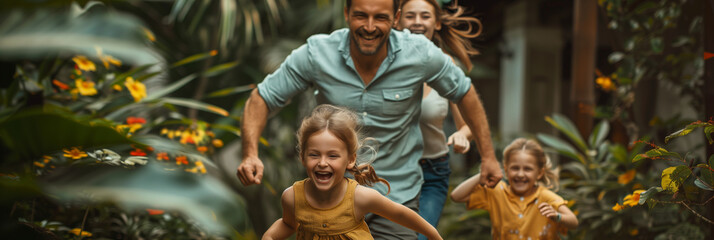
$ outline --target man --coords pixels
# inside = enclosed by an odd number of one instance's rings
[[[418,124],[423,83],[425,82],[441,95],[457,103],[464,118],[474,134],[482,159],[480,183],[492,187],[501,180],[502,174],[493,150],[488,125],[483,107],[470,81],[451,59],[430,41],[422,36],[392,30],[391,26],[399,19],[398,0],[347,0],[344,12],[349,29],[336,30],[329,35],[316,35],[308,39],[307,43],[294,51],[273,74],[269,75],[252,93],[246,104],[242,123],[243,145],[243,159],[236,173],[244,185],[260,184],[263,172],[263,163],[258,157],[258,140],[267,120],[268,111],[283,107],[290,98],[314,85],[318,90],[317,102],[349,107],[360,115],[365,136],[376,138],[380,145],[377,157],[373,164],[379,176],[389,181],[391,185],[390,199],[416,210],[419,191],[422,181],[421,170],[417,162],[422,154],[422,138]],[[416,239],[416,232],[374,215],[366,218],[375,239]],[[375,189],[386,195],[386,186],[376,184]]]

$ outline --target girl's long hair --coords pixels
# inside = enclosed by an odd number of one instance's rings
[[[541,147],[536,141],[523,138],[516,139],[504,149],[503,158],[503,165],[505,169],[509,163],[510,159],[515,153],[523,152],[532,156],[536,159],[538,167],[544,171],[544,176],[537,181],[547,188],[557,192],[559,188],[559,181],[558,170],[553,168],[552,163]]]
[[[469,56],[479,54],[479,51],[472,46],[469,39],[478,37],[482,32],[483,26],[480,20],[474,17],[467,16],[463,16],[465,9],[457,4],[457,0],[453,1],[453,5],[446,7],[454,12],[448,13],[442,10],[436,0],[422,0],[431,4],[436,12],[434,13],[437,23],[441,23],[441,29],[433,37],[433,42],[438,46],[444,50],[444,44],[470,72],[473,66]],[[402,9],[405,4],[412,0],[401,0],[400,9]],[[473,33],[475,25],[478,28]]]
[[[348,157],[352,158],[358,154],[358,150],[362,149],[363,141],[361,141],[358,118],[356,114],[348,109],[327,104],[323,104],[316,107],[308,117],[304,119],[297,133],[298,143],[297,149],[301,160],[305,160],[308,138],[323,131],[328,131],[344,143],[348,153]],[[362,163],[356,161],[358,159],[350,159],[355,161],[354,167],[347,169],[355,178],[358,183],[362,185],[372,186],[375,182],[383,182],[391,190],[389,183],[383,178],[378,177],[373,167],[369,164],[372,160],[368,160]],[[374,153],[372,157],[377,156]]]

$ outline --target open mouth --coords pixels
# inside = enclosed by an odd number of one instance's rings
[[[424,34],[425,32],[425,30],[423,29],[409,29],[411,33],[418,34]]]
[[[330,180],[333,175],[333,173],[329,172],[314,172],[315,174],[316,181],[321,182],[326,182]]]

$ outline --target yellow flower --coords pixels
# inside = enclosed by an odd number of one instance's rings
[[[94,63],[86,58],[85,56],[79,55],[72,58],[72,59],[76,64],[78,68],[84,71],[96,71],[96,67]]]
[[[620,203],[616,203],[616,205],[612,207],[612,210],[615,211],[620,211],[624,209],[625,208],[624,206],[619,204]]]
[[[122,91],[122,89],[121,85],[117,84],[116,84],[112,86],[114,90],[118,91]]]
[[[71,233],[78,236],[87,237],[91,237],[92,235],[92,233],[85,231],[83,231],[79,228],[75,228],[70,231],[70,233]],[[80,234],[81,231],[81,236]]]
[[[635,168],[622,174],[618,177],[618,183],[622,184],[623,185],[627,184],[633,180],[636,174]]]
[[[645,190],[637,190],[632,193],[634,194],[627,195],[624,199],[623,205],[626,206],[635,206],[639,204],[640,197],[641,193],[645,192]]]
[[[77,160],[88,156],[86,153],[80,150],[76,147],[72,147],[71,150],[63,149],[64,153],[65,152],[64,156],[70,158]]]
[[[611,91],[616,89],[616,87],[611,78],[606,76],[601,76],[596,79],[596,83],[605,91]]]
[[[149,29],[145,28],[143,28],[144,33],[148,39],[152,42],[154,42],[156,40],[154,35]]]
[[[97,91],[95,87],[95,83],[91,81],[84,81],[81,79],[76,79],[75,82],[77,88],[80,94],[84,96],[89,96],[96,95]]]
[[[139,101],[147,96],[146,89],[145,85],[143,83],[136,81],[131,77],[127,77],[126,82],[125,80],[125,85],[136,102],[140,102]]]
[[[212,142],[213,146],[217,148],[221,148],[224,144],[221,139],[216,139],[212,140]]]

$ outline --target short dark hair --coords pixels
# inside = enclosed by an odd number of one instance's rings
[[[401,0],[393,0],[393,13],[396,17],[396,14],[399,8],[399,1]],[[348,12],[351,6],[352,0],[346,0],[346,4],[345,7],[347,8]]]

